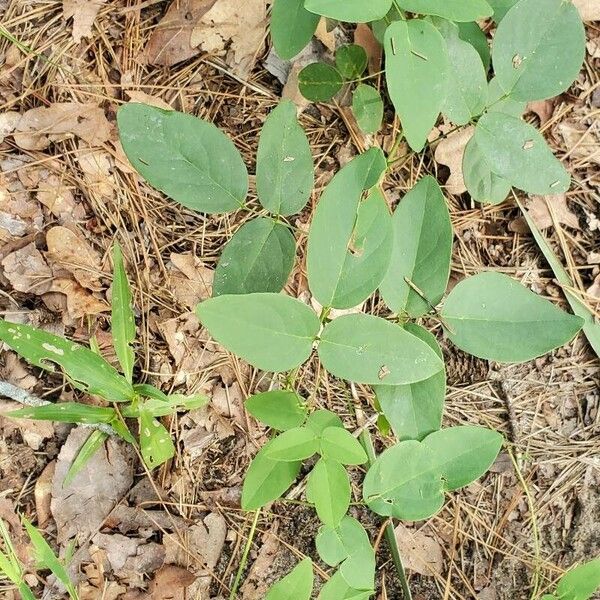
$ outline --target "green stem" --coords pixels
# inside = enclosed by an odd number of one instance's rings
[[[250,549],[252,545],[260,514],[260,509],[255,512],[255,513],[249,534],[242,556],[231,591],[229,596],[229,600],[235,600],[243,572],[245,569]]]
[[[404,600],[412,600],[412,595],[408,583],[405,570],[402,561],[396,539],[393,525],[390,519],[386,526],[384,534],[391,553],[394,564],[402,587]],[[372,466],[376,459],[376,455],[372,440],[369,432],[365,429],[360,435],[361,441],[368,458],[369,466]]]

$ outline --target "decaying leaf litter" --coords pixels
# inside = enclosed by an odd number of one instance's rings
[[[145,2],[9,2],[1,3],[3,32],[19,42],[2,37],[0,84],[0,252],[3,316],[85,342],[95,335],[101,349],[111,348],[107,322],[111,266],[108,252],[115,236],[123,247],[138,309],[138,367],[145,378],[167,390],[203,391],[213,398],[209,407],[173,418],[168,424],[179,449],[174,461],[149,477],[135,456],[111,440],[89,472],[81,472],[75,504],[60,485],[66,462],[82,431],[40,422],[0,420],[0,508],[3,519],[14,526],[16,509],[39,521],[51,541],[61,547],[76,530],[80,533],[75,558],[81,598],[227,598],[252,524],[238,506],[242,475],[266,433],[243,409],[245,397],[270,385],[266,375],[252,370],[211,342],[189,311],[210,293],[214,265],[223,245],[244,220],[260,213],[256,202],[251,213],[208,217],[180,208],[141,182],[128,164],[116,138],[115,111],[119,104],[135,98],[198,114],[226,130],[251,165],[260,126],[282,93],[297,100],[293,64],[278,64],[278,73],[291,74],[285,87],[264,67],[278,62],[268,54],[265,2]],[[487,478],[452,496],[444,511],[426,523],[406,524],[397,531],[401,549],[423,550],[431,560],[410,562],[412,588],[424,598],[524,598],[534,570],[551,582],[571,563],[598,554],[598,363],[581,337],[571,345],[526,365],[508,367],[474,359],[446,347],[450,386],[445,415],[449,424],[476,423],[497,429],[507,437],[520,478],[508,453],[503,453]],[[586,65],[571,91],[528,112],[574,175],[574,184],[566,196],[548,204],[540,197],[525,199],[538,226],[544,229],[589,304],[598,307],[600,209],[598,205],[598,73],[600,33],[596,22],[589,22]],[[561,294],[512,202],[481,209],[461,194],[458,156],[464,143],[441,125],[422,161],[403,146],[386,196],[393,204],[425,173],[454,180],[446,188],[455,228],[452,282],[486,267],[512,274],[539,293],[559,299]],[[318,524],[310,508],[278,502],[260,515],[240,598],[258,598],[303,555],[315,556],[312,541]],[[317,164],[317,193],[347,159],[371,143],[353,124],[342,95],[338,104],[305,106],[302,118]],[[301,391],[320,407],[336,408],[352,431],[357,427],[350,402],[372,416],[371,393],[360,385],[352,389],[331,378],[324,382],[325,395],[315,396],[317,378],[324,377],[316,361],[299,374]],[[60,376],[42,374],[5,350],[0,365],[2,379],[49,399],[96,401],[73,390]],[[381,598],[399,598],[392,566],[384,558],[378,574]],[[340,29],[322,32],[310,51],[320,55],[336,40],[351,40],[354,33]],[[285,290],[310,302],[304,268],[295,269]],[[376,540],[381,523],[359,505],[353,511]],[[536,560],[530,493],[543,552]],[[388,151],[395,133],[389,126],[378,140]],[[595,19],[594,3],[578,2],[586,18]],[[307,231],[308,210],[294,223],[300,232]],[[92,512],[80,510],[86,499],[99,497]],[[26,541],[15,532],[21,554],[27,557]],[[376,314],[380,307],[371,301],[363,310]],[[306,239],[299,237],[300,256],[304,255]]]

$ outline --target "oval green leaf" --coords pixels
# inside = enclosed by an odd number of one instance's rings
[[[287,575],[270,588],[266,596],[265,600],[310,600],[311,595],[314,582],[314,576],[312,566],[312,562],[310,558],[305,558]]]
[[[395,385],[411,383],[427,379],[442,370],[444,364],[437,355],[427,344],[400,327],[379,317],[363,314],[351,314],[339,317],[327,325],[323,331],[318,349],[319,355],[324,367],[332,374],[338,377],[359,383]]]
[[[484,0],[398,0],[398,5],[405,10],[416,13],[439,16],[453,21],[460,22],[476,21],[490,16],[494,13],[492,7]]]
[[[600,586],[600,557],[571,569],[562,577],[557,587],[557,593],[560,600],[588,600]]]
[[[493,9],[493,19],[498,25],[507,14],[507,13],[519,0],[487,0]]]
[[[267,392],[261,393],[251,396],[245,403],[246,410],[259,421],[274,429],[281,431],[285,431],[300,426],[306,418],[307,412],[307,408],[300,396],[294,392],[281,390],[275,390]]]
[[[306,427],[297,427],[286,431],[275,437],[270,445],[269,450],[264,455],[271,460],[290,462],[307,459],[317,452],[319,448],[319,440],[312,430]]]
[[[270,29],[274,47],[279,57],[285,60],[291,59],[303,50],[306,45],[310,42],[321,17],[304,9],[304,0],[275,0],[272,7],[271,14]]]
[[[392,6],[392,0],[370,0],[367,2],[363,0],[305,0],[305,8],[310,11],[329,18],[341,21],[355,23],[365,23],[384,18]]]
[[[213,295],[218,296],[226,294],[247,294],[261,292],[281,292],[292,270],[296,251],[295,238],[286,226],[269,218],[260,217],[247,222],[239,228],[224,248],[214,274]]]
[[[296,106],[290,101],[284,100],[269,114],[261,131],[258,148],[256,170],[256,184],[259,200],[264,207],[272,213],[278,215],[290,215],[301,211],[308,201],[314,184],[313,161],[309,143],[305,133],[297,118]]]
[[[299,85],[299,89],[302,95],[307,99],[314,102],[326,102],[335,96],[341,89],[344,83],[343,77],[336,68],[328,64],[320,62],[316,62],[308,65],[300,71],[298,77]]]
[[[207,300],[198,305],[197,310],[198,317],[214,339],[231,351],[259,369],[277,372],[289,370],[303,363],[310,355],[313,343],[320,329],[319,317],[307,306],[298,300],[279,294],[259,293],[244,295],[226,295]]]
[[[384,111],[384,107],[383,102],[379,93],[375,88],[369,85],[361,83],[356,88],[353,94],[352,109],[354,115],[359,126],[364,133],[374,133],[378,131],[382,122]]]
[[[315,411],[314,411],[309,415],[306,426],[312,429],[315,434],[320,437],[326,428],[337,427],[343,428],[344,426],[342,421],[338,415],[326,409],[320,409]]]
[[[368,62],[368,58],[365,50],[362,46],[355,44],[349,44],[341,47],[336,51],[335,60],[337,69],[345,79],[351,81],[360,78],[366,69]]]
[[[481,358],[503,362],[523,362],[540,356],[570,341],[582,327],[582,319],[559,309],[550,302],[535,294],[513,279],[500,273],[486,272],[464,279],[451,291],[441,312],[451,341],[461,349]]]
[[[117,115],[120,139],[125,153],[133,166],[149,184],[183,205],[199,212],[214,213],[233,211],[243,206],[248,189],[248,174],[241,155],[229,138],[214,125],[193,116],[175,111],[168,111],[138,103],[129,103],[120,108]]]
[[[306,498],[314,504],[319,518],[324,524],[334,528],[338,526],[348,509],[350,503],[351,491],[348,475],[345,468],[339,463],[333,460],[321,458],[317,463],[309,475],[306,490]]]
[[[360,442],[345,429],[336,426],[326,428],[323,432],[320,441],[320,453],[324,458],[333,460],[345,465],[359,465],[367,462],[367,456]]]
[[[458,23],[459,35],[462,40],[472,45],[478,53],[484,66],[484,69],[487,74],[490,67],[491,61],[491,53],[489,44],[486,35],[481,28],[476,22],[463,22]]]

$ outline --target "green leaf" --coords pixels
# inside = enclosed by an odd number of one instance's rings
[[[150,470],[162,464],[175,455],[175,447],[168,431],[148,410],[140,410],[140,451],[146,465]]]
[[[393,249],[389,267],[380,289],[385,303],[396,313],[405,312],[415,319],[431,310],[431,305],[435,306],[443,296],[449,279],[453,233],[446,201],[437,181],[432,176],[426,176],[405,196],[396,209],[392,218],[394,235]],[[429,302],[425,301],[415,290],[413,286],[419,290]],[[406,280],[410,281],[414,286],[409,285]]]
[[[163,398],[151,398],[135,405],[126,405],[121,411],[124,418],[139,418],[141,411],[145,411],[149,413],[154,417],[160,417],[173,414],[177,412],[188,410],[192,410],[200,408],[208,403],[208,398],[202,394],[197,394],[189,396],[181,394],[172,394]]]
[[[375,584],[375,554],[373,549],[369,543],[357,547],[341,565],[339,571],[348,586],[357,590],[371,590]]]
[[[339,317],[327,325],[322,333],[318,351],[323,365],[329,372],[337,377],[360,383],[394,385],[405,384],[425,380],[442,370],[444,364],[437,355],[427,344],[400,327],[378,317],[364,314],[350,314]]]
[[[472,45],[478,53],[483,63],[485,72],[487,73],[490,67],[491,61],[491,54],[490,49],[486,35],[481,28],[476,22],[462,22],[457,24],[459,31],[459,35],[462,40]]]
[[[461,22],[476,21],[491,16],[493,11],[489,4],[484,0],[398,0],[398,5],[405,10],[416,13],[439,16],[454,21]]]
[[[487,112],[501,112],[517,118],[521,117],[525,111],[527,103],[523,101],[516,100],[501,89],[496,76],[488,83],[488,96],[486,104]]]
[[[344,579],[340,571],[337,571],[322,587],[317,600],[366,600],[374,594],[374,590],[365,591],[351,588]]]
[[[260,393],[250,397],[245,403],[246,410],[259,421],[274,429],[282,431],[286,431],[299,426],[303,423],[306,418],[307,412],[307,407],[300,396],[292,391],[275,390],[267,392]]]
[[[447,80],[449,68],[449,60],[445,42],[438,30],[429,22],[418,19],[407,21],[398,21],[391,24],[386,31],[384,43],[386,62],[385,66],[388,91],[393,104],[400,118],[406,140],[414,151],[422,150],[429,134],[436,122],[444,104],[447,93]]]
[[[167,111],[139,103],[128,103],[120,108],[117,115],[120,138],[124,151],[133,166],[149,184],[183,205],[199,212],[210,213],[228,212],[242,207],[248,190],[248,174],[241,155],[229,138],[213,124],[190,115],[174,111]]]
[[[136,332],[134,315],[132,307],[132,296],[124,265],[120,246],[116,242],[113,248],[113,256],[114,270],[111,301],[112,309],[111,331],[113,346],[123,372],[128,382],[132,383],[133,377],[134,353],[131,345],[135,339]]]
[[[148,384],[133,384],[133,387],[136,393],[141,396],[158,400],[164,402],[168,402],[169,397],[163,392],[155,386]]]
[[[582,21],[577,9],[572,3],[561,0],[520,0],[507,13],[498,26],[493,42],[492,57],[495,73],[502,88],[517,100],[531,101],[554,97],[565,91],[577,77],[582,65],[585,53],[585,33]]]
[[[507,13],[519,0],[487,0],[493,9],[493,20],[498,24],[500,23]]]
[[[343,422],[337,414],[325,409],[320,409],[311,413],[308,418],[306,425],[308,427],[320,438],[325,430],[326,429],[332,427],[344,428]]]
[[[215,271],[213,286],[213,297],[228,294],[248,294],[262,292],[281,292],[292,270],[296,251],[295,238],[286,226],[269,218],[259,217],[243,224],[225,246]]]
[[[136,447],[137,445],[137,441],[130,431],[125,421],[117,415],[110,423],[110,425],[115,431],[115,432],[120,438]]]
[[[333,460],[345,465],[359,465],[367,462],[367,457],[359,441],[345,429],[334,426],[325,429],[322,434],[320,441],[320,450],[321,454],[324,458]]]
[[[432,450],[436,467],[441,471],[445,489],[450,490],[455,490],[470,484],[486,473],[494,462],[504,441],[501,434],[486,428],[470,426],[457,426],[436,431],[425,438],[423,444]]]
[[[53,370],[53,363],[58,364],[69,378],[74,386],[91,394],[98,395],[114,402],[131,401],[135,395],[131,384],[100,356],[88,349],[73,342],[27,325],[15,324],[0,319],[0,339],[30,363],[46,370]]]
[[[541,600],[559,600],[556,596],[549,594],[544,594],[541,598]]]
[[[278,461],[293,462],[309,458],[319,450],[319,440],[312,430],[306,427],[296,427],[286,431],[275,437],[270,445],[269,450],[264,454],[267,458]]]
[[[79,449],[76,456],[72,462],[63,480],[62,486],[65,487],[69,486],[77,474],[84,468],[87,463],[108,438],[108,434],[99,430],[93,430],[84,443]]]
[[[316,545],[319,555],[324,562],[332,567],[337,565],[359,549],[367,547],[371,548],[368,536],[363,526],[355,519],[349,516],[345,516],[341,521],[338,527],[334,528],[324,525],[320,528],[316,540]]]
[[[312,566],[312,562],[310,558],[305,558],[286,576],[270,588],[266,596],[265,600],[310,600],[311,595],[314,582],[314,576]]]
[[[399,441],[411,439],[421,440],[426,436],[441,427],[446,387],[446,377],[444,369],[425,380],[410,384],[397,386],[379,385],[373,386],[381,409]],[[442,352],[434,336],[422,327],[408,322],[403,328],[424,342],[443,360]]]
[[[270,440],[256,455],[249,466],[244,479],[241,502],[243,510],[256,510],[277,499],[290,487],[300,472],[301,462],[290,462],[276,461],[267,457],[274,440]]]
[[[387,270],[392,244],[391,218],[384,197],[379,190],[373,189],[365,200],[361,201],[363,191],[375,184],[386,167],[385,159],[380,149],[373,148],[349,162],[329,183],[315,210],[309,234],[307,252],[307,266],[309,286],[313,294],[321,305],[339,308],[349,308],[360,304],[377,288]]]
[[[110,423],[117,413],[113,408],[107,408],[89,405],[73,402],[62,402],[33,407],[28,407],[4,413],[7,416],[13,418],[24,418],[28,419],[54,421],[68,423],[82,423],[87,424]]]
[[[274,47],[279,57],[285,60],[291,59],[303,50],[306,45],[310,42],[320,20],[320,16],[305,10],[304,5],[304,0],[275,0],[272,7],[271,14],[270,29]]]
[[[368,62],[368,58],[365,50],[362,46],[354,44],[349,44],[341,47],[337,50],[335,56],[336,66],[338,70],[346,80],[352,81],[361,77],[366,69]]]
[[[268,116],[262,129],[259,140],[256,169],[256,184],[258,197],[262,205],[273,214],[285,216],[300,212],[307,203],[314,185],[313,162],[310,146],[304,130],[298,122],[296,106],[290,101],[284,99]]]
[[[435,514],[442,506],[444,500],[441,475],[436,467],[435,457],[431,449],[417,441],[409,440],[395,445],[383,452],[375,461],[367,473],[363,485],[363,497],[369,508],[378,514],[405,520],[423,520]]]
[[[333,460],[321,458],[317,463],[309,475],[306,490],[307,499],[314,504],[319,518],[323,523],[332,527],[337,527],[347,511],[350,503],[351,491],[348,475],[345,468],[339,463]]]
[[[454,344],[463,350],[481,358],[503,362],[521,362],[533,359],[569,342],[582,327],[582,319],[559,309],[550,302],[535,294],[513,279],[500,273],[484,272],[461,281],[449,294],[442,312],[442,318],[448,330],[448,335]]]
[[[547,195],[558,194],[567,191],[570,185],[570,176],[561,163],[553,154],[540,133],[533,127],[522,120],[500,112],[492,112],[483,115],[477,124],[473,138],[490,166],[493,172],[517,188],[532,194]]]
[[[379,93],[374,87],[366,84],[360,83],[353,92],[352,110],[358,124],[361,129],[364,133],[371,134],[378,131],[382,122],[384,110],[383,102]]]
[[[302,95],[307,99],[314,102],[326,102],[335,96],[341,89],[344,83],[343,77],[336,68],[328,64],[321,62],[315,62],[302,69],[298,75],[299,89]]]
[[[557,594],[561,600],[588,600],[600,586],[600,557],[571,569],[561,579],[557,588]]]
[[[297,300],[281,294],[258,293],[245,295],[231,295],[221,296],[207,300],[198,305],[197,313],[201,322],[215,340],[257,368],[269,371],[279,372],[292,369],[307,360],[312,350],[313,343],[320,329],[320,323],[316,314],[308,306]]]
[[[310,11],[323,16],[340,21],[355,23],[365,23],[384,18],[390,9],[392,4],[392,0],[370,0],[368,3],[363,0],[305,0],[305,8]]]

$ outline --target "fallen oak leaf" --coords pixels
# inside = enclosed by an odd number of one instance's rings
[[[65,20],[73,18],[73,24],[72,35],[75,42],[79,43],[83,37],[88,38],[92,36],[92,27],[99,11],[106,2],[106,0],[63,0],[63,16]]]
[[[462,165],[465,148],[474,133],[474,127],[471,126],[452,133],[438,143],[435,152],[434,157],[437,162],[450,168],[450,176],[445,185],[446,190],[451,194],[455,195],[459,195],[467,191],[464,181]]]
[[[41,295],[49,291],[52,283],[52,272],[46,261],[41,253],[37,248],[34,242],[33,242],[9,254],[2,260],[1,264],[4,270],[4,275],[9,281],[16,291]]]

